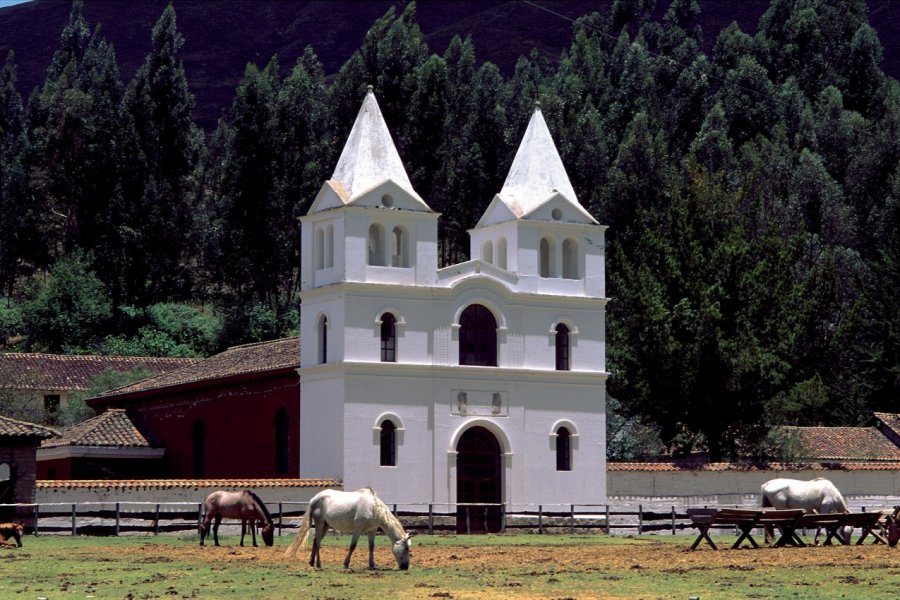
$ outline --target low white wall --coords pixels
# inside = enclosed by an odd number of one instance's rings
[[[610,469],[607,474],[607,494],[614,503],[614,498],[641,497],[662,497],[681,498],[717,496],[723,498],[735,498],[727,503],[744,504],[750,499],[758,499],[761,484],[778,477],[805,480],[821,477],[831,480],[845,497],[900,497],[900,466],[893,468],[802,469],[790,470],[737,469],[717,470],[702,469],[662,470],[626,470]]]

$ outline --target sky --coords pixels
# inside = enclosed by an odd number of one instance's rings
[[[0,8],[1,8],[30,1],[31,0],[0,0]]]

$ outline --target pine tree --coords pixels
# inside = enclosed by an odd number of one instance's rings
[[[176,26],[176,15],[173,6],[169,3],[152,30],[152,48],[129,85],[125,97],[125,104],[134,122],[143,158],[140,181],[144,184],[130,224],[135,238],[132,248],[132,269],[128,282],[135,301],[141,304],[189,296],[191,281],[189,258],[192,246],[193,217],[191,209],[196,188],[197,169],[202,147],[202,134],[192,119],[194,100],[189,88],[179,53],[184,41]]]
[[[36,227],[34,210],[30,205],[30,196],[25,193],[25,174],[22,162],[24,145],[24,110],[21,98],[15,87],[16,73],[14,54],[10,51],[0,75],[0,231],[4,232],[0,239],[0,292],[8,298],[13,295],[17,279],[29,265],[33,265],[38,251],[35,242],[39,237]]]

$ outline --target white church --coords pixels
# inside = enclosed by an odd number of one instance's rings
[[[325,182],[302,222],[300,476],[341,479],[347,491],[371,485],[388,503],[433,505],[450,509],[458,503],[505,503],[511,510],[535,505],[603,503],[606,497],[605,320],[605,229],[579,203],[539,108],[534,112],[504,184],[470,234],[470,261],[438,269],[438,217],[412,186],[370,87],[331,179]]]

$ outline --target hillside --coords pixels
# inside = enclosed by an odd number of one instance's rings
[[[328,74],[334,74],[361,43],[367,30],[395,2],[380,0],[361,2],[350,0],[312,1],[255,0],[175,0],[179,29],[186,39],[183,54],[187,76],[197,103],[195,115],[200,125],[210,131],[223,109],[227,108],[247,62],[265,63],[276,53],[283,68],[293,63],[307,45],[313,46]],[[418,3],[418,21],[433,52],[443,52],[454,35],[472,35],[479,60],[492,60],[506,73],[511,72],[518,57],[535,47],[554,61],[571,42],[571,22],[566,19],[597,11],[606,13],[611,1],[543,0],[537,3],[563,16],[557,16],[523,1],[439,0]],[[43,78],[71,8],[70,0],[34,0],[25,4],[0,9],[0,50],[4,57],[11,48],[16,54],[20,92],[26,96]],[[92,26],[100,25],[105,36],[115,45],[123,79],[129,80],[150,48],[150,30],[169,0],[85,0],[84,14]],[[739,2],[700,0],[702,10],[700,21],[708,51],[718,31],[734,19],[746,32],[754,32],[759,18],[768,5],[768,0],[743,0]],[[900,76],[900,61],[896,60],[900,36],[900,2],[870,0],[871,20],[885,48],[884,69],[894,77]],[[656,12],[661,14],[668,2],[660,0]]]

